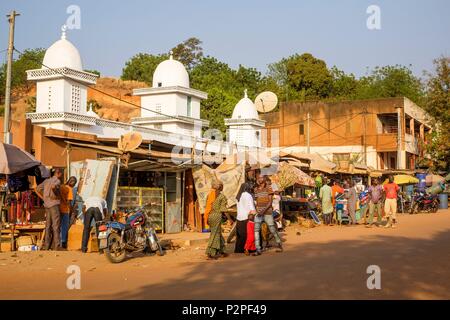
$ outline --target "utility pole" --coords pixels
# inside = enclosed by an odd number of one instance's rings
[[[310,114],[309,109],[308,107],[307,118],[307,129],[306,133],[307,147],[307,152],[309,155],[310,151]]]
[[[398,122],[397,127],[398,134],[397,135],[397,169],[401,169],[402,165],[402,119],[401,120],[402,112],[402,107],[400,106],[395,106],[395,108],[397,111]]]
[[[5,87],[5,97],[4,120],[3,130],[4,134],[4,143],[12,144],[12,136],[10,130],[10,124],[11,102],[11,83],[12,63],[14,47],[14,37],[15,17],[20,15],[14,10],[8,15],[7,15],[9,23],[9,40],[7,56],[6,84]]]
[[[366,124],[366,120],[367,108],[368,107],[364,106],[363,111],[363,152],[364,156],[363,161],[364,159],[364,164],[367,165],[367,143],[366,138],[367,140]]]

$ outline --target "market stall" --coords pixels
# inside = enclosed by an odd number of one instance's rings
[[[1,195],[0,200],[0,250],[7,251],[24,250],[22,251],[35,250],[39,240],[42,240],[43,234],[45,227],[45,211],[40,200],[34,192],[34,187],[50,175],[49,171],[29,153],[13,145],[0,143],[0,191]]]

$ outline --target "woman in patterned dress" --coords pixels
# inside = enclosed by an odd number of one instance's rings
[[[225,250],[225,241],[222,234],[222,213],[226,210],[227,206],[227,200],[225,196],[222,192],[223,188],[223,184],[219,182],[216,188],[218,194],[212,206],[211,212],[208,218],[208,224],[210,227],[210,235],[208,244],[206,249],[206,253],[209,259],[217,259],[221,256],[226,257],[227,255],[224,250]]]

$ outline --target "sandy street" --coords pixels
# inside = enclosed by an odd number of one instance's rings
[[[401,215],[398,229],[354,227],[320,227],[312,229],[300,229],[296,226],[290,226],[284,236],[286,240],[284,253],[268,252],[259,257],[233,256],[217,261],[206,261],[204,255],[204,246],[169,251],[165,257],[136,255],[120,265],[110,264],[104,256],[95,253],[83,255],[79,252],[60,252],[0,253],[0,299],[204,299],[450,299],[450,210],[440,210],[437,214]],[[81,269],[81,290],[68,290],[66,284],[68,265],[78,265]],[[368,290],[366,284],[368,276],[366,270],[369,265],[378,265],[381,269],[381,290]]]

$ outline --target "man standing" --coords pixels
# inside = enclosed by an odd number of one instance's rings
[[[391,174],[389,177],[389,183],[384,185],[385,197],[386,197],[385,204],[385,208],[384,208],[387,219],[387,223],[385,229],[390,227],[395,228],[396,226],[397,201],[397,194],[399,190],[399,186],[394,182],[394,178]]]
[[[257,214],[255,218],[255,243],[257,250],[255,255],[261,255],[261,238],[260,233],[261,229],[261,225],[263,221],[267,224],[270,231],[274,237],[278,245],[278,249],[277,252],[281,252],[283,251],[281,239],[277,231],[272,213],[272,202],[273,192],[268,182],[268,178],[264,176],[260,175],[257,181],[257,187],[255,191],[256,204],[256,208]]]
[[[369,200],[369,221],[367,227],[369,228],[373,226],[374,211],[376,210],[377,212],[377,219],[378,225],[381,224],[382,220],[382,208],[383,188],[379,183],[378,179],[374,179],[372,185],[373,186],[370,186],[368,190]]]
[[[82,247],[81,249],[83,253],[87,253],[88,242],[90,237],[90,233],[92,220],[95,220],[96,223],[101,221],[107,216],[107,204],[105,200],[99,197],[94,196],[88,198],[84,203],[83,207],[84,219],[84,226],[82,240]],[[98,235],[98,227],[97,223],[95,224],[96,232],[97,237]]]
[[[338,180],[334,180],[332,183],[331,192],[332,190],[332,201],[333,211],[336,205],[336,196],[339,194],[344,194],[344,188],[341,187]],[[334,220],[337,221],[336,211],[334,214]]]
[[[53,176],[47,179],[36,187],[36,194],[43,200],[46,214],[45,237],[43,246],[40,250],[49,250],[53,240],[53,250],[63,250],[60,246],[61,220],[59,206],[60,208],[60,190],[61,180],[63,176],[63,173],[61,169],[56,169]]]
[[[329,225],[331,223],[331,219],[333,211],[332,198],[332,189],[328,184],[327,178],[323,178],[323,185],[320,190],[319,195],[320,198],[322,202],[322,210],[324,222],[325,225]]]
[[[357,194],[355,184],[352,180],[349,183],[349,189],[346,196],[347,200],[348,200],[347,205],[348,210],[350,217],[352,221],[351,223],[352,225],[356,225],[357,224],[356,217],[356,210]]]
[[[70,223],[70,216],[73,210],[72,202],[73,198],[73,189],[77,182],[77,178],[73,176],[69,178],[69,179],[65,185],[61,185],[60,189],[61,199],[60,207],[61,217],[61,247],[67,249],[68,234]]]

